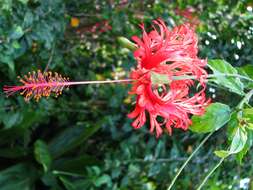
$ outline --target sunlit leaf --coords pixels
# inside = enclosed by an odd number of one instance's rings
[[[111,179],[109,175],[104,174],[104,175],[101,176],[94,181],[95,186],[98,187],[99,187],[104,184],[110,184],[111,183]]]
[[[235,76],[223,76],[220,74],[232,74],[237,75],[238,73],[236,69],[234,67],[224,60],[214,59],[216,60],[209,60],[208,63],[209,68],[211,69],[216,77],[212,80],[216,83],[223,86],[240,95],[243,95],[244,93],[243,88],[244,90],[244,86],[243,84],[239,78]]]
[[[190,130],[194,132],[201,133],[206,133],[218,130],[219,129],[222,127],[229,121],[231,112],[229,106],[224,104],[218,103],[213,103],[208,106],[204,115],[200,116],[193,116],[192,119],[192,125],[190,126]]]
[[[240,74],[253,80],[253,65],[249,64],[246,65],[241,67],[238,67],[236,68],[239,74]],[[242,83],[243,81],[245,87],[251,89],[253,88],[253,83],[250,81],[246,80],[242,80]]]
[[[244,147],[246,143],[247,139],[247,132],[243,129],[244,128],[238,127],[234,136],[232,140],[232,141],[229,151],[232,155],[233,154],[240,152]]]
[[[230,155],[230,152],[225,150],[220,150],[218,151],[214,151],[214,154],[219,157],[221,158],[225,158]]]
[[[244,147],[240,152],[236,154],[236,158],[239,163],[241,164],[244,157],[247,153],[251,147],[253,143],[253,135],[252,131],[248,131],[247,134],[248,132],[248,136],[247,141]]]
[[[239,127],[237,127],[236,131],[232,139],[232,141],[229,150],[223,150],[215,151],[214,153],[219,157],[224,158],[232,154],[236,154],[242,151],[244,148],[246,144],[247,140],[247,133],[243,128]]]

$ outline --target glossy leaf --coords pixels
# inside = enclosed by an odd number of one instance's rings
[[[237,68],[238,73],[251,79],[253,79],[253,65],[249,64],[246,65],[241,67],[237,67],[236,70]],[[247,80],[242,80],[242,81],[244,84],[246,88],[252,89],[253,87],[253,86],[252,82],[251,82]]]
[[[78,174],[83,175],[84,175],[85,168],[88,166],[96,165],[101,164],[101,161],[100,161],[91,155],[82,154],[81,156],[73,158],[74,157],[69,157],[60,159],[55,161],[54,164],[54,169],[64,171]]]
[[[38,177],[35,168],[31,166],[33,165],[23,164],[18,164],[4,170],[0,172],[0,185],[1,189],[6,190],[27,190],[34,189],[34,180]]]
[[[241,151],[244,147],[247,141],[247,133],[244,128],[238,127],[234,136],[232,140],[231,146],[229,151],[231,154],[235,154]]]
[[[190,126],[190,130],[194,132],[201,133],[206,133],[218,130],[219,129],[222,127],[229,121],[231,113],[229,106],[221,103],[211,103],[206,109],[206,111],[204,115],[200,116],[193,116],[192,119],[192,125]]]
[[[24,34],[24,32],[21,26],[16,26],[13,30],[10,36],[11,39],[17,39],[21,38]]]
[[[49,145],[49,149],[53,156],[53,157],[57,157],[71,150],[72,150],[84,142],[100,128],[100,125],[96,124],[98,125],[90,126],[82,126],[70,127],[65,130],[57,137],[52,140]]]
[[[94,182],[95,186],[98,187],[102,186],[104,184],[111,184],[111,179],[109,175],[105,174],[97,178]]]
[[[208,63],[209,68],[211,69],[216,77],[212,80],[216,83],[223,86],[240,95],[242,95],[245,93],[243,92],[244,86],[243,84],[238,77],[232,76],[222,76],[219,74],[234,74],[234,75],[238,74],[237,70],[234,67],[224,60],[214,59],[216,60],[209,60]]]
[[[34,145],[34,150],[35,158],[39,164],[40,163],[43,167],[45,172],[46,172],[50,169],[52,161],[52,159],[49,151],[48,148],[47,144],[43,141],[41,140],[37,140]]]
[[[237,161],[241,164],[244,157],[250,149],[253,143],[253,132],[251,131],[247,131],[248,135],[247,141],[243,149],[238,153],[237,153],[236,157]]]
[[[236,131],[233,137],[230,147],[228,151],[224,150],[217,151],[213,152],[219,157],[224,158],[232,154],[236,154],[242,151],[244,148],[247,142],[247,133],[244,128],[238,127],[237,127]]]

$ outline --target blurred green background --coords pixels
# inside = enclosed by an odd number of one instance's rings
[[[131,121],[126,116],[133,108],[128,92],[130,85],[90,85],[74,87],[66,91],[58,98],[43,99],[39,102],[31,101],[27,103],[19,96],[6,98],[1,90],[0,99],[0,190],[47,190],[81,190],[85,189],[126,190],[162,190],[167,188],[177,170],[192,152],[204,136],[175,129],[172,136],[164,135],[158,139],[149,133],[147,127],[135,131],[130,125]],[[138,23],[144,22],[148,28],[153,19],[162,18],[171,27],[187,21],[195,24],[199,39],[200,57],[205,58],[218,58],[226,60],[235,66],[253,64],[253,1],[218,0],[214,1],[194,0],[185,1],[153,0],[138,1],[126,0],[0,0],[0,86],[18,84],[16,77],[37,69],[57,71],[73,80],[99,80],[128,78],[128,73],[136,64],[131,51],[122,47],[117,41],[117,37],[122,36],[129,38],[134,35],[142,35]],[[223,189],[253,189],[253,155],[250,151],[240,166],[231,156],[216,172],[208,182],[204,189],[218,190]],[[204,174],[219,160],[212,152],[225,144],[226,133],[223,129],[215,133],[185,169],[173,189],[193,189],[200,183]],[[236,95],[219,89],[207,93],[216,101],[220,101],[230,105],[236,105],[239,100]]]

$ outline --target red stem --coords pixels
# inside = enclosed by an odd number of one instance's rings
[[[64,86],[67,85],[65,86],[78,85],[93,84],[99,84],[114,83],[126,83],[134,81],[133,79],[123,79],[121,80],[113,80],[97,81],[86,81],[70,82],[66,82],[65,81]]]

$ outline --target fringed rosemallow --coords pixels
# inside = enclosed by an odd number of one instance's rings
[[[130,77],[134,81],[130,94],[136,95],[136,102],[135,109],[128,116],[135,119],[132,125],[135,129],[142,127],[149,119],[150,127],[150,132],[155,132],[158,138],[163,132],[163,127],[170,135],[172,132],[172,128],[180,128],[186,131],[191,124],[190,115],[200,115],[204,114],[206,106],[211,102],[205,98],[205,84],[207,73],[204,68],[206,64],[206,60],[199,59],[197,56],[198,51],[197,42],[197,37],[194,31],[190,26],[186,24],[176,27],[170,31],[166,26],[163,21],[159,19],[154,21],[153,30],[147,33],[142,24],[143,34],[142,38],[133,37],[133,40],[138,44],[138,49],[134,52],[134,56],[137,60],[138,64],[136,69],[132,71]],[[152,75],[162,79],[155,81]]]

